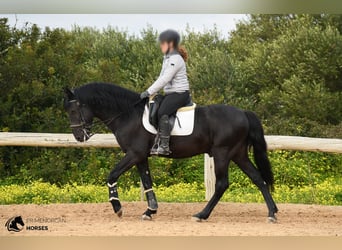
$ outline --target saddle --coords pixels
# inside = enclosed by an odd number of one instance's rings
[[[169,117],[170,121],[170,125],[172,129],[171,135],[175,135],[182,136],[189,135],[192,133],[194,125],[194,118],[196,103],[195,105],[192,101],[190,96],[189,100],[187,105],[177,110],[177,112]],[[157,134],[158,126],[158,110],[163,100],[164,96],[160,95],[157,95],[150,99],[149,103],[146,105],[143,117],[143,124],[146,130],[151,133]]]

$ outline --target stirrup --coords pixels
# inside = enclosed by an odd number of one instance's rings
[[[170,155],[172,153],[169,148],[164,148],[159,146],[157,150],[157,155],[163,155],[167,156],[165,155]]]
[[[153,145],[150,151],[150,155],[158,155],[158,151],[160,140],[160,138],[159,133],[158,133],[155,138],[154,144]]]
[[[158,155],[158,145],[156,144],[154,145],[153,146],[151,150],[150,149],[150,154],[153,155]]]

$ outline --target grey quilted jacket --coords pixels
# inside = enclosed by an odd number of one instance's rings
[[[164,56],[162,69],[159,77],[147,90],[150,95],[156,94],[158,92],[163,88],[166,95],[167,94],[178,92],[180,93],[189,90],[189,82],[187,76],[186,67],[185,62],[181,55],[177,52],[173,52]]]

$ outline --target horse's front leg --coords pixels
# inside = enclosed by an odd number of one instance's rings
[[[143,213],[142,218],[144,220],[152,220],[152,214],[156,214],[157,212],[158,206],[155,194],[152,188],[152,181],[148,164],[148,159],[145,159],[144,161],[138,164],[137,165],[138,169],[142,182],[144,188],[144,192],[146,196],[148,206],[146,211]]]
[[[135,158],[132,154],[127,153],[124,157],[115,167],[110,173],[108,179],[108,183],[107,183],[109,190],[109,201],[111,202],[114,212],[121,218],[122,214],[121,204],[119,200],[118,192],[117,187],[117,181],[120,176],[125,172],[135,165]]]

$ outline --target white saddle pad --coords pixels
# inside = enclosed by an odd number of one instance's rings
[[[177,116],[174,126],[171,132],[172,137],[173,136],[187,136],[192,134],[194,126],[195,110],[196,104],[193,104],[192,106],[180,108],[177,112],[176,116]],[[157,131],[154,126],[151,125],[149,121],[149,109],[147,105],[146,104],[142,120],[144,128],[149,132],[153,134],[157,134]]]

